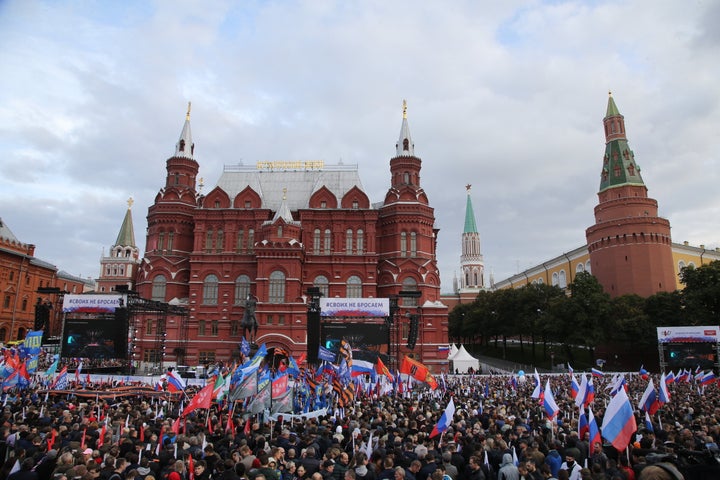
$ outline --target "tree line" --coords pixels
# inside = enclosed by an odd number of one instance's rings
[[[509,339],[524,357],[526,352],[532,358],[548,359],[548,353],[560,349],[561,356],[572,361],[574,348],[588,348],[591,358],[595,358],[595,348],[600,345],[624,345],[630,348],[650,348],[657,345],[656,327],[690,325],[718,325],[720,321],[720,260],[698,267],[686,267],[679,273],[683,288],[672,292],[661,292],[646,298],[635,295],[627,295],[611,298],[603,289],[594,276],[586,272],[578,273],[567,289],[540,283],[526,285],[520,288],[481,292],[472,303],[458,305],[449,313],[449,339],[455,343],[506,348]]]

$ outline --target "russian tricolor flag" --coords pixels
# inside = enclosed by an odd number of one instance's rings
[[[548,420],[552,420],[558,414],[559,408],[554,399],[552,392],[550,388],[549,379],[546,382],[544,394],[544,399],[543,401],[545,413]]]
[[[598,369],[594,368],[591,369],[592,376],[599,377],[604,377],[604,372]]]
[[[576,378],[571,373],[571,396],[574,401],[577,397],[580,387],[577,382]]]
[[[623,451],[629,445],[632,434],[637,431],[637,424],[634,415],[632,406],[624,389],[620,389],[616,395],[612,398],[607,407],[601,428],[602,436],[607,440],[619,451]]]
[[[602,444],[602,440],[599,427],[598,426],[595,418],[591,409],[589,409],[589,437],[590,439],[589,444],[591,447],[596,443]]]
[[[673,372],[671,371],[663,378],[665,378],[664,383],[667,385],[672,383],[675,381],[675,377]]]
[[[580,439],[584,439],[586,433],[589,433],[589,425],[587,417],[585,413],[584,409],[581,409],[578,421],[578,435]]]
[[[644,393],[640,400],[639,405],[640,410],[647,412],[651,415],[655,414],[659,408],[659,404],[657,401],[657,395],[654,387],[654,383],[651,378]]]
[[[182,391],[186,388],[186,384],[183,378],[176,372],[176,371],[172,370],[167,372],[167,388],[169,392],[175,392]]]
[[[667,383],[667,378],[666,381],[662,381],[660,382],[659,391],[659,401],[662,404],[668,403],[670,400],[670,394],[668,390]]]
[[[585,394],[584,406],[586,407],[588,406],[594,401],[595,397],[595,392],[593,384],[592,377],[588,380],[586,391]]]
[[[430,435],[430,438],[442,433],[447,430],[453,421],[453,417],[455,412],[455,408],[452,396],[445,410],[441,416],[438,422],[433,429]]]

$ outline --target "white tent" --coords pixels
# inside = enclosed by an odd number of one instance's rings
[[[467,373],[470,367],[472,367],[473,371],[477,372],[479,368],[479,360],[471,356],[467,351],[463,345],[461,345],[457,352],[449,358],[453,363],[453,372],[457,370],[460,373]]]
[[[455,344],[451,344],[450,347],[450,349],[448,355],[448,360],[452,360],[454,356],[455,355],[456,355],[459,350],[457,346]]]

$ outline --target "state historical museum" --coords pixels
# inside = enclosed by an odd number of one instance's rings
[[[440,278],[436,258],[437,234],[434,213],[420,182],[421,160],[415,154],[404,103],[401,130],[394,157],[389,160],[389,188],[383,200],[374,204],[363,189],[357,165],[329,165],[322,162],[258,162],[255,166],[226,165],[215,187],[201,195],[198,176],[199,164],[191,133],[189,110],[173,156],[167,160],[166,180],[149,209],[145,253],[137,272],[135,288],[140,297],[187,309],[187,315],[139,314],[135,320],[131,337],[133,358],[137,366],[204,365],[237,358],[243,334],[255,343],[281,349],[297,358],[306,352],[311,359],[319,340],[307,326],[314,293],[327,298],[389,298],[392,314],[389,318],[331,319],[335,326],[344,322],[384,326],[391,365],[408,352],[437,372],[447,367],[447,355],[441,354],[448,343],[448,309],[440,300]],[[243,317],[250,300],[258,328],[255,334],[243,331]]]

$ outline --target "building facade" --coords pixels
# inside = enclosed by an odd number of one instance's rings
[[[400,342],[396,354],[411,353],[437,371],[448,363],[437,351],[447,345],[447,308],[440,300],[440,279],[436,259],[437,233],[434,212],[420,183],[421,159],[415,155],[404,104],[401,130],[394,157],[389,160],[390,186],[383,201],[373,204],[363,189],[357,165],[327,165],[323,162],[259,162],[254,166],[226,165],[215,187],[203,195],[198,190],[198,169],[188,113],[173,156],[166,161],[167,174],[164,185],[148,210],[148,224],[145,253],[136,278],[135,290],[141,297],[188,308],[187,320],[169,315],[165,320],[142,314],[136,319],[134,343],[141,369],[162,359],[168,364],[201,365],[230,360],[236,355],[243,335],[242,322],[248,297],[256,301],[255,314],[259,328],[252,341],[281,349],[295,356],[308,352],[308,289],[315,288],[325,297],[374,298],[398,298],[398,310],[393,318]],[[419,316],[418,341],[414,350],[403,346],[409,333],[408,314]],[[410,291],[418,296],[398,297],[399,293]]]
[[[36,330],[36,310],[38,305],[45,314],[40,314],[37,319],[52,337],[60,334],[61,327],[61,293],[82,293],[93,289],[92,282],[58,270],[56,266],[35,256],[35,245],[19,241],[4,221],[0,219],[0,343],[24,339],[29,330]]]

